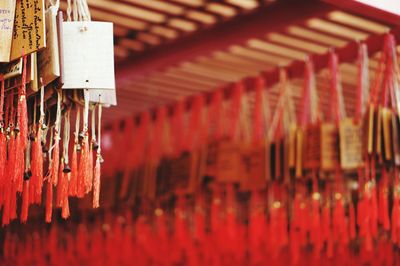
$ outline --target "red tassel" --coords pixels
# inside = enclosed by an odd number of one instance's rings
[[[350,235],[350,239],[354,240],[356,237],[356,226],[355,215],[355,211],[353,203],[351,201],[349,209],[349,221],[350,231],[349,229]]]
[[[93,187],[94,185],[93,192],[93,208],[97,208],[99,207],[99,203],[100,185],[100,177],[101,173],[100,160],[100,155],[97,155],[96,163],[94,171],[94,182]]]
[[[46,197],[45,216],[45,221],[48,223],[50,223],[52,219],[53,198],[53,188],[51,180],[49,180],[47,182],[46,193]]]
[[[26,223],[28,217],[29,201],[29,188],[30,182],[31,181],[28,180],[24,181],[22,198],[21,215],[20,217],[21,223]]]
[[[85,186],[86,176],[90,173],[88,173],[89,153],[89,147],[88,138],[89,137],[85,136],[81,147],[81,153],[79,163],[78,179],[77,196],[80,198],[84,197],[85,193]]]
[[[241,109],[242,97],[243,89],[243,85],[241,82],[237,82],[239,83],[236,83],[232,91],[231,102],[230,115],[230,129],[228,133],[228,135],[231,140],[235,139],[238,135],[239,125],[239,121]]]
[[[57,135],[54,139],[55,143],[54,142],[54,147],[52,153],[52,157],[50,173],[50,179],[54,186],[56,186],[58,181],[59,167],[60,162],[59,161],[59,152],[60,154],[59,139]]]
[[[7,154],[6,137],[4,133],[5,132],[0,132],[0,196],[2,197],[0,203],[1,204],[3,204],[4,200],[3,196],[3,192],[5,188],[6,179],[7,177],[5,174],[5,169],[7,157]]]
[[[70,180],[69,189],[69,195],[72,196],[77,196],[78,178],[77,179],[78,173],[78,161],[76,144],[74,144],[72,155],[71,164]]]
[[[88,169],[88,174],[85,179],[86,193],[89,193],[91,190],[92,192],[93,180],[94,171],[93,158],[93,144],[92,142],[89,146],[89,152]]]
[[[11,196],[10,213],[10,220],[13,220],[17,218],[17,185],[16,183],[12,183],[11,190]]]
[[[394,201],[392,211],[392,220],[391,235],[392,241],[394,244],[398,243],[399,239],[398,238],[398,225],[399,207],[399,200],[397,196],[394,196]]]
[[[209,121],[214,124],[214,129],[213,133],[214,140],[218,140],[222,137],[223,133],[222,114],[222,107],[223,95],[222,90],[217,90],[212,96],[210,107],[208,114]]]
[[[41,135],[41,129],[39,125],[37,135],[32,145],[31,168],[32,174],[30,187],[32,188],[29,190],[33,191],[33,195],[34,203],[40,204],[41,203],[43,184],[43,155],[40,137]]]
[[[173,137],[174,143],[173,141],[174,146],[173,146],[175,153],[175,155],[180,155],[181,153],[184,149],[185,139],[185,135],[184,130],[185,132],[184,119],[184,102],[182,101],[178,101],[180,102],[177,102],[174,108],[174,114],[173,112],[171,131],[171,136]]]
[[[17,123],[19,127],[22,140],[21,146],[24,151],[26,147],[28,142],[28,116],[27,112],[26,93],[25,87],[26,83],[26,73],[27,59],[25,55],[23,58],[24,63],[24,67],[22,75],[22,83],[19,89],[18,96],[18,102],[17,106],[18,110],[18,119]]]
[[[63,181],[62,190],[61,195],[62,193],[62,210],[61,215],[63,219],[67,219],[70,215],[69,207],[69,203],[68,192],[69,192],[68,177],[70,174],[71,173],[63,173],[62,176]]]
[[[19,133],[17,133],[16,137],[14,153],[15,153],[14,177],[14,179],[16,183],[16,188],[18,192],[22,193],[23,189],[23,180],[24,168],[25,164],[24,162],[25,160],[23,142],[22,135]]]
[[[61,208],[62,207],[62,203],[64,186],[64,174],[63,170],[64,166],[64,162],[62,158],[59,166],[58,177],[58,179],[56,191],[56,206],[57,208]]]

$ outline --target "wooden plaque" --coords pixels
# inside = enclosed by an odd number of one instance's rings
[[[321,156],[321,129],[319,124],[314,124],[316,125],[310,125],[306,130],[303,135],[304,149],[303,164],[304,168],[309,169],[314,169],[319,168],[320,164]]]
[[[46,49],[40,52],[38,58],[38,65],[40,76],[43,80],[43,84],[46,85],[53,81],[60,76],[60,62],[58,38],[57,23],[57,8],[53,6],[47,10],[45,14],[46,23]]]
[[[16,0],[1,0],[0,3],[0,62],[10,62],[10,57],[12,41],[12,37],[14,22],[15,11],[16,5]]]
[[[22,58],[21,58],[9,63],[8,63],[4,65],[0,68],[0,74],[2,74],[4,78],[5,79],[9,79],[18,76],[22,74],[23,65],[23,61]]]
[[[266,163],[265,165],[266,157],[266,150],[264,145],[260,145],[259,147],[249,146],[251,147],[243,147],[241,154],[242,156],[243,170],[243,177],[240,183],[241,189],[248,190],[260,189],[264,189],[266,185]]]
[[[321,169],[325,171],[331,171],[335,169],[339,164],[339,139],[338,130],[335,124],[331,123],[323,123],[321,126]]]
[[[391,133],[392,127],[392,113],[390,109],[388,108],[382,108],[382,123],[383,143],[383,153],[385,160],[390,161],[391,161],[393,157],[392,154],[393,143],[392,142],[392,131]]]
[[[10,60],[14,60],[20,57],[24,54],[29,54],[38,51],[46,46],[45,17],[44,12],[45,14],[44,0],[16,0],[16,7],[14,25],[11,50]]]
[[[115,90],[114,59],[113,32],[113,24],[105,22],[63,22],[62,36],[63,42],[63,58],[64,62],[63,69],[63,89],[90,89]]]
[[[222,182],[229,182],[227,183],[235,182],[239,183],[241,180],[241,173],[243,168],[240,151],[240,146],[235,143],[227,141],[219,143],[217,158],[217,181]]]
[[[393,113],[392,116],[392,135],[393,153],[393,157],[395,165],[398,166],[400,165],[400,140],[399,136],[400,132],[400,124],[399,117],[398,115]]]
[[[353,118],[346,118],[341,121],[339,130],[340,136],[340,157],[341,165],[342,169],[347,170],[355,170],[363,165],[362,142],[362,128],[360,123],[355,123]]]

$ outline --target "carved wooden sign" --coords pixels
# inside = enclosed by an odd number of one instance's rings
[[[46,47],[46,39],[44,11],[44,0],[17,0],[16,3],[14,26],[12,37],[11,53],[10,60],[16,59],[22,56],[22,54],[29,54]]]

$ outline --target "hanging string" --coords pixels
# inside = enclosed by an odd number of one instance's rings
[[[51,167],[51,180],[56,187],[58,180],[59,169],[60,151],[59,142],[61,138],[60,137],[61,122],[62,118],[61,114],[61,110],[62,92],[58,90],[57,95],[57,110],[56,119],[54,127],[54,142],[53,146],[51,146],[50,150],[52,154]]]

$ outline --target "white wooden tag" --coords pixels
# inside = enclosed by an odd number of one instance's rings
[[[63,69],[63,89],[90,89],[115,90],[114,58],[113,37],[113,24],[106,22],[83,22],[63,22],[63,58],[64,62]]]
[[[98,90],[88,89],[87,92],[89,100],[92,103],[98,103],[102,104],[106,106],[116,106],[117,104],[116,90]]]

